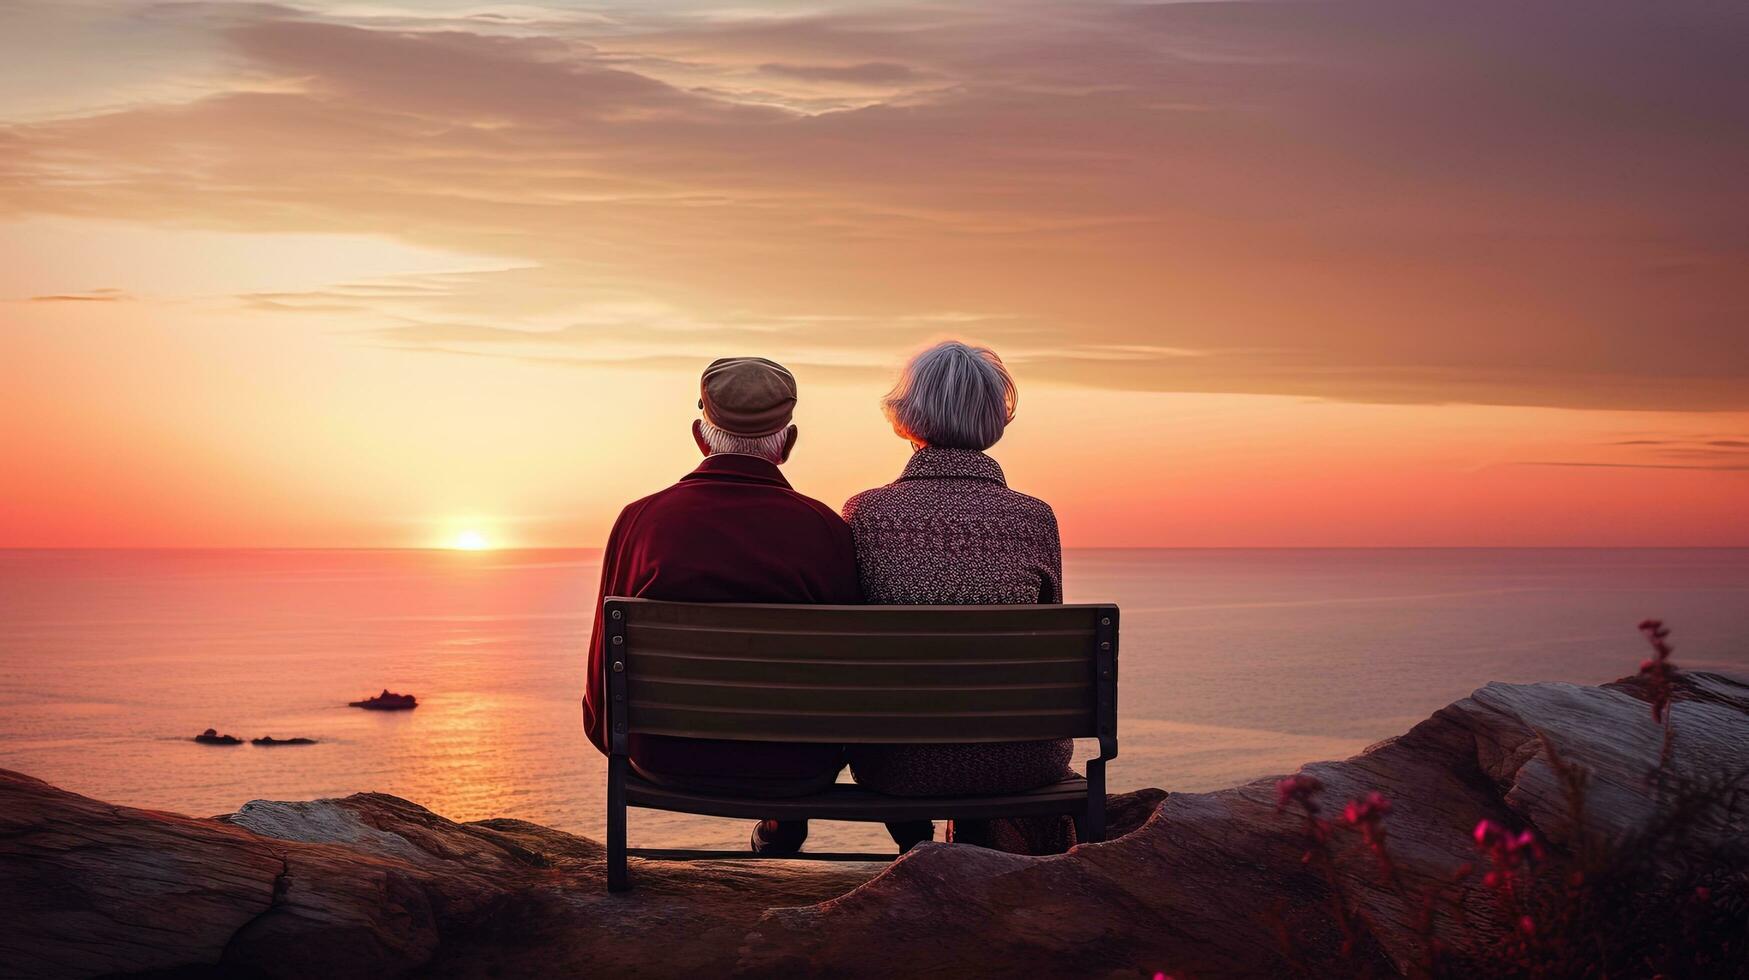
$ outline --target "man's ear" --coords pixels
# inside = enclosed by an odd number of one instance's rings
[[[691,430],[696,443],[700,451],[704,456],[708,457],[711,453],[709,442],[704,437],[702,425],[702,420],[696,418],[692,424]]]
[[[787,462],[798,440],[799,431],[796,425],[793,423],[787,427],[784,445],[779,462],[782,463]]]

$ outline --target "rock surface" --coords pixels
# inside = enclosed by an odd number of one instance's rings
[[[1340,959],[1328,883],[1304,869],[1297,822],[1276,810],[1272,779],[1207,794],[1132,793],[1109,798],[1113,840],[1050,858],[1017,857],[964,846],[925,844],[893,865],[774,862],[633,862],[634,892],[611,896],[604,890],[602,847],[594,841],[511,819],[458,824],[395,797],[372,794],[304,803],[252,802],[234,814],[212,820],[117,807],[68,793],[21,774],[0,771],[0,949],[0,976],[59,977],[211,969],[279,976],[592,974],[792,976],[1052,976],[1151,977],[1157,969],[1200,977],[1278,975],[1287,971],[1279,935],[1284,928],[1309,973],[1335,976],[1355,973],[1357,962]],[[1377,789],[1396,802],[1388,822],[1392,854],[1410,884],[1440,880],[1474,856],[1468,834],[1480,818],[1533,828],[1559,848],[1573,830],[1538,732],[1591,772],[1593,814],[1621,829],[1649,812],[1646,778],[1663,745],[1637,686],[1491,685],[1352,760],[1310,765],[1332,805]],[[1749,736],[1749,685],[1719,675],[1687,674],[1675,705],[1678,769],[1703,773],[1741,764]],[[1411,925],[1415,913],[1358,858],[1334,879],[1342,901],[1367,913],[1356,956],[1381,973],[1407,972],[1425,938]],[[1443,923],[1440,937],[1461,947],[1490,941],[1500,932],[1490,902],[1472,893],[1465,932]],[[1718,834],[1749,832],[1749,818],[1739,813]]]

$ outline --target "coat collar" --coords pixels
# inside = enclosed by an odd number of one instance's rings
[[[967,449],[925,447],[915,452],[901,474],[900,480],[933,479],[968,479],[988,481],[1006,487],[1005,476],[999,464],[985,453]]]
[[[793,489],[775,463],[756,456],[733,453],[719,453],[707,457],[690,473],[681,479],[683,483],[696,481],[725,482],[773,486],[785,489]]]

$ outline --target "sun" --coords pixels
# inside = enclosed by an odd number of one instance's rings
[[[469,529],[458,533],[450,546],[456,550],[475,551],[488,549],[490,544],[486,537],[478,531]]]

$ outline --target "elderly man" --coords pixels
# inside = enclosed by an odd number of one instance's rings
[[[676,484],[626,506],[615,523],[604,551],[600,595],[703,602],[858,603],[861,599],[852,533],[834,510],[793,490],[779,470],[795,446],[798,430],[791,420],[796,400],[796,380],[786,368],[763,358],[743,357],[716,360],[704,371],[693,436],[705,460]],[[793,796],[822,791],[833,783],[842,764],[841,746],[633,736],[628,741],[630,764],[644,778],[667,785],[747,796]],[[606,753],[609,707],[602,686],[604,628],[599,600],[589,655],[585,714],[588,737]],[[766,820],[753,829],[753,849],[760,853],[794,853],[806,838],[807,823]]]

